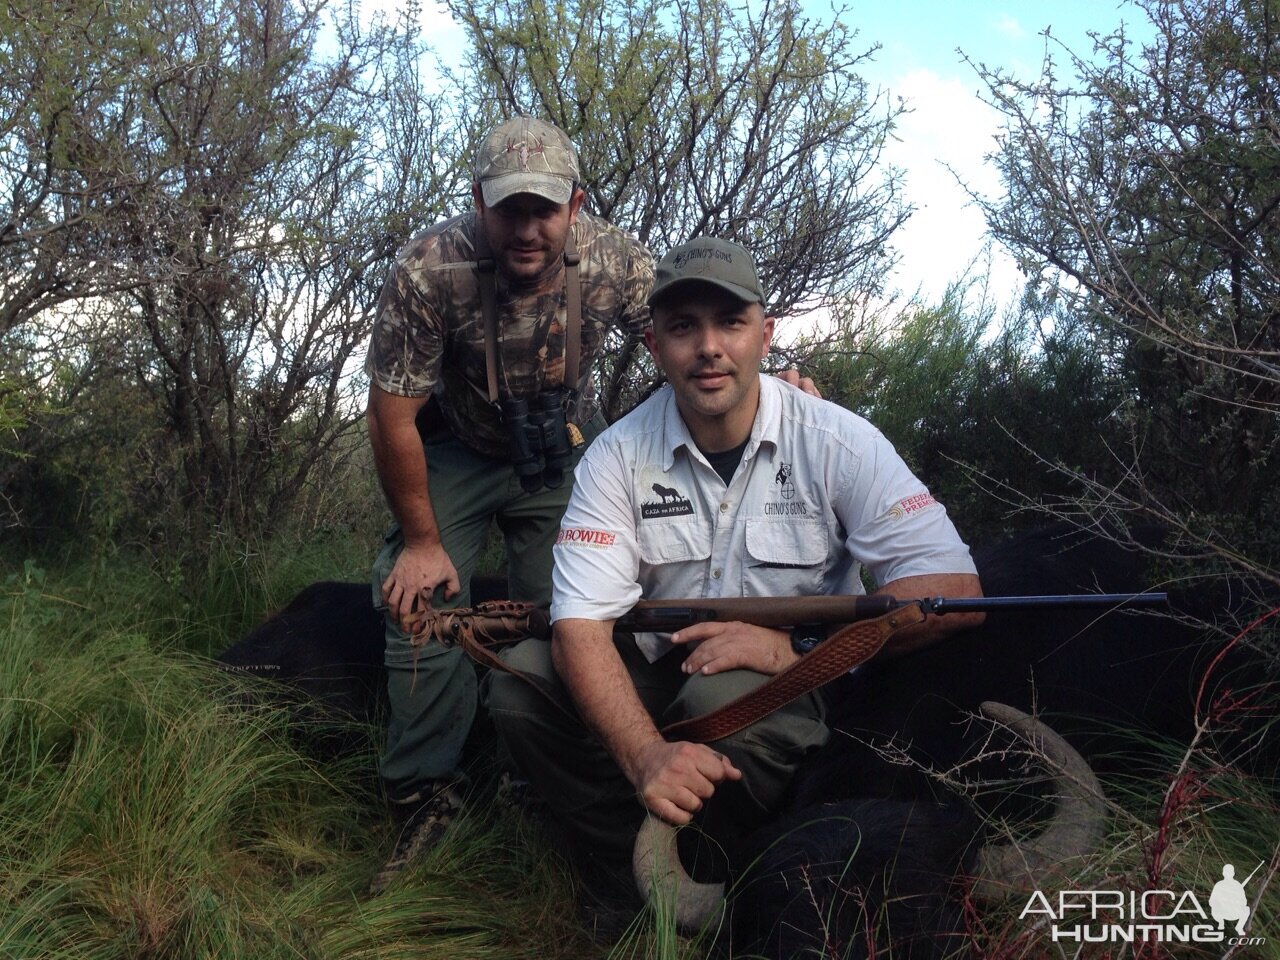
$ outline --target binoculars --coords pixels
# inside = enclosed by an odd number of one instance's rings
[[[512,451],[512,465],[524,491],[534,493],[542,487],[557,488],[563,484],[565,470],[571,463],[573,450],[565,417],[562,388],[542,390],[531,401],[513,397],[502,401],[502,417],[507,429]]]

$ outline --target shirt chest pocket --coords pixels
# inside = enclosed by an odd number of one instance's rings
[[[670,589],[658,590],[658,596],[702,597],[705,582],[707,563],[711,553],[711,534],[692,518],[682,518],[677,520],[646,520],[640,522],[637,532],[637,543],[641,559],[640,582],[645,596],[652,596],[657,587],[679,585],[679,590],[673,594]]]
[[[744,596],[788,596],[821,594],[828,547],[825,526],[821,520],[792,518],[775,520],[758,518],[746,520],[742,591]]]

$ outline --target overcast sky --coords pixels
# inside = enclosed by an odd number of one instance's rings
[[[1052,0],[1048,2],[1012,2],[1008,0],[884,0],[853,4],[841,13],[842,22],[859,30],[858,40],[882,45],[863,75],[869,82],[905,99],[911,112],[903,117],[885,158],[906,172],[904,194],[917,211],[893,240],[903,257],[891,283],[904,293],[919,291],[927,299],[936,299],[950,282],[962,276],[971,261],[981,253],[986,239],[983,219],[956,181],[956,176],[984,195],[998,196],[1001,191],[998,175],[985,160],[999,129],[998,114],[979,99],[980,81],[959,50],[973,61],[1002,68],[1025,80],[1037,77],[1046,51],[1045,29],[1051,30],[1056,61],[1064,63],[1057,41],[1084,58],[1093,52],[1089,32],[1111,33],[1124,21],[1129,29],[1145,30],[1146,18],[1136,6],[1111,0]],[[1022,280],[1009,255],[995,248],[990,269],[992,297],[1001,305],[1017,300]],[[808,0],[806,7],[815,18],[832,19],[831,0]]]
[[[959,51],[974,61],[1003,68],[1026,80],[1037,77],[1046,50],[1045,29],[1072,51],[1087,57],[1093,49],[1088,32],[1110,33],[1122,24],[1148,32],[1145,15],[1133,4],[1119,0],[873,0],[846,6],[839,15],[844,25],[858,29],[858,42],[882,47],[862,74],[871,84],[906,100],[910,112],[902,118],[885,158],[905,172],[904,195],[917,211],[893,239],[902,259],[889,281],[891,289],[934,300],[982,254],[986,239],[984,221],[956,181],[957,176],[974,189],[992,197],[1000,193],[999,179],[984,157],[992,149],[1000,120],[979,98],[980,81]],[[464,35],[436,0],[423,0],[424,33],[438,52],[462,49]],[[990,291],[999,309],[1016,300],[1022,281],[1013,261],[1002,249],[991,250]],[[827,23],[835,16],[831,0],[805,0],[806,11]],[[362,0],[364,10],[395,11],[397,0]],[[988,273],[985,259],[979,262],[977,274]]]

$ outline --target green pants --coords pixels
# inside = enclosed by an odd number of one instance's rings
[[[529,639],[502,652],[504,661],[536,680],[562,710],[519,678],[494,671],[488,679],[487,708],[510,756],[565,824],[575,848],[602,862],[627,863],[644,810],[634,788],[609,754],[581,722],[551,662],[549,641]],[[706,809],[702,826],[725,839],[739,837],[758,826],[774,810],[803,756],[825,743],[828,737],[821,697],[811,692],[747,728],[713,744],[743,772],[742,781],[720,783]],[[679,668],[688,652],[678,647],[650,665],[629,634],[616,634],[615,643],[643,704],[659,727],[705,713],[761,685],[768,677],[752,671],[735,670],[713,675],[684,675]]]
[[[496,521],[505,538],[510,598],[548,605],[551,593],[552,547],[572,489],[572,473],[566,472],[564,485],[525,493],[510,464],[477,454],[447,432],[430,437],[424,444],[428,467],[428,488],[442,543],[459,576],[461,594],[447,602],[438,590],[432,605],[444,609],[470,605],[469,584],[486,541],[491,521]],[[433,643],[416,648],[388,615],[384,660],[388,676],[389,712],[387,745],[378,767],[391,801],[408,801],[432,781],[458,774],[463,746],[474,719],[477,702],[476,668],[460,649]],[[387,614],[380,589],[404,546],[398,523],[391,528],[372,568],[373,605]],[[582,430],[589,443],[604,427],[599,417]],[[574,467],[586,448],[575,450]]]

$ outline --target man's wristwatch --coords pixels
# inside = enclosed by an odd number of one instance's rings
[[[830,630],[828,625],[801,625],[792,628],[790,635],[791,646],[794,652],[802,656],[808,653],[828,638]]]

